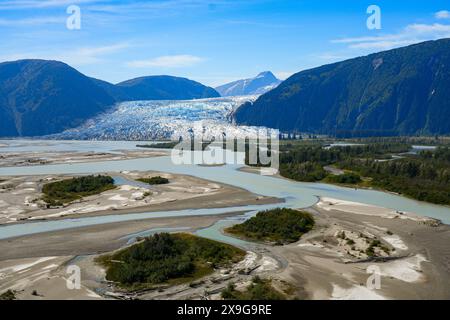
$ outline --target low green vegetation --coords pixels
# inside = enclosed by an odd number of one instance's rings
[[[101,193],[102,192],[115,188],[113,178],[109,176],[88,176],[80,177],[49,183],[44,185],[42,191],[44,195],[43,200],[50,206],[60,206],[82,198],[83,197]]]
[[[329,144],[316,142],[315,144],[298,142],[283,144],[280,148],[280,174],[285,177],[300,181],[310,182],[321,181],[327,178],[330,182],[339,183],[340,178],[346,181],[355,181],[356,176],[349,173],[342,178],[335,177],[334,175],[326,172],[323,167],[329,165],[335,165],[339,167],[340,163],[349,159],[375,159],[379,160],[392,158],[391,153],[398,153],[410,151],[411,146],[388,142],[384,143],[378,142],[366,145],[341,146],[337,147],[329,147]],[[334,178],[337,182],[333,181]]]
[[[171,234],[162,233],[151,236],[139,243],[111,255],[106,255],[99,258],[98,262],[107,268],[106,279],[117,283],[121,286],[131,290],[152,287],[159,284],[169,283],[173,284],[189,282],[202,277],[213,272],[214,268],[225,267],[244,259],[245,252],[230,245],[184,233]]]
[[[154,143],[150,144],[140,145],[136,145],[136,147],[145,148],[165,149],[171,149],[175,147],[179,142],[174,141],[170,141],[168,142]]]
[[[143,197],[145,197],[143,198],[151,196],[153,193],[149,191],[147,191],[143,193]]]
[[[16,298],[14,291],[11,290],[7,290],[7,291],[1,294],[0,295],[0,300],[4,300],[2,301],[9,300],[15,300]]]
[[[310,182],[323,182],[374,188],[395,192],[412,198],[437,204],[450,205],[450,149],[448,139],[434,138],[370,138],[341,141],[357,145],[343,145],[336,147],[330,147],[332,141],[325,140],[309,141],[283,141],[280,146],[280,174],[285,177],[299,181]],[[435,144],[439,146],[436,150],[413,153],[409,153],[413,145],[421,143]],[[333,175],[325,170],[324,166],[333,166],[347,172],[342,175]]]
[[[339,164],[341,168],[350,168],[364,176],[371,178],[370,186],[402,194],[421,201],[425,201],[437,204],[450,205],[450,148],[441,147],[434,152],[423,152],[417,155],[408,155],[403,158],[392,161],[375,161],[371,159],[349,159]]]
[[[184,149],[197,150],[201,149],[204,150],[213,142],[209,141],[202,142],[202,144],[196,145],[195,145],[193,141],[168,141],[170,142],[165,142],[149,144],[141,145],[136,145],[136,147],[144,148],[165,149],[172,149],[179,145]]]
[[[358,174],[350,172],[351,173],[345,173],[341,175],[328,175],[325,179],[325,181],[330,183],[345,184],[357,184],[362,182],[361,178]]]
[[[369,245],[365,251],[366,255],[371,258],[377,256],[377,254],[375,250],[377,248],[383,251],[388,254],[389,254],[390,250],[387,246],[383,245],[382,242],[376,239],[372,239],[374,240],[371,240]]]
[[[273,242],[277,244],[282,244],[295,242],[299,240],[301,236],[311,230],[314,225],[314,220],[311,214],[308,213],[286,208],[279,208],[260,212],[254,217],[253,217],[241,224],[238,224],[226,229],[225,231],[232,234],[259,241],[264,241]]]
[[[156,185],[167,184],[169,183],[169,180],[160,176],[154,176],[156,177],[146,178],[137,179],[138,181],[152,185]]]
[[[240,291],[236,290],[235,285],[231,283],[221,292],[221,295],[224,300],[275,300],[287,300],[287,295],[275,289],[272,285],[270,280],[266,279],[262,279],[258,277],[254,277],[251,283],[244,291]]]
[[[309,161],[301,162],[287,162],[287,160],[283,160],[283,162],[280,162],[280,166],[279,170],[281,175],[288,178],[299,181],[308,182],[313,182],[320,181],[327,177],[327,172],[323,168],[322,164]],[[282,160],[284,156],[280,156],[280,160]]]

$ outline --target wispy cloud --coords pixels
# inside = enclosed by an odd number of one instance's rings
[[[332,40],[332,43],[336,43],[347,44],[350,49],[379,49],[384,50],[397,47],[404,46],[429,40],[433,40],[450,37],[450,25],[437,23],[432,24],[410,24],[397,33],[370,37],[364,37],[344,38]]]
[[[126,63],[128,67],[143,68],[153,67],[168,68],[191,67],[205,60],[203,58],[191,55],[173,55],[171,56],[162,56],[154,58],[147,60],[141,60],[131,61]]]
[[[224,20],[224,24],[225,23],[232,25],[238,25],[249,26],[267,28],[287,28],[292,27],[292,26],[288,24],[276,23],[270,23],[258,21],[248,20],[232,20],[228,19],[230,20]]]
[[[110,45],[94,47],[84,47],[72,49],[69,49],[52,54],[48,54],[48,52],[42,51],[23,53],[19,53],[0,56],[0,61],[10,61],[22,59],[41,59],[62,61],[72,66],[77,66],[88,65],[102,62],[108,55],[113,54],[129,47],[129,44],[125,43],[119,43]]]
[[[29,18],[23,19],[0,19],[0,26],[3,27],[11,27],[32,26],[50,24],[65,23],[66,19],[65,17],[61,16],[46,16],[44,17]]]
[[[435,17],[438,19],[450,19],[450,11],[445,10],[441,10],[441,11],[435,13]]]
[[[58,7],[62,7],[77,4],[88,4],[104,2],[101,0],[8,0],[0,2],[0,10],[13,10],[30,9],[45,8]]]
[[[72,51],[59,55],[59,59],[73,65],[78,66],[98,63],[103,61],[107,56],[118,52],[131,46],[127,43],[118,43],[116,44],[93,47],[82,47]]]
[[[140,0],[123,3],[117,3],[114,1],[105,1],[102,3],[95,3],[87,8],[92,11],[107,13],[111,14],[130,15],[138,14],[139,15],[152,15],[171,14],[175,12],[183,13],[187,10],[198,10],[203,8],[209,10],[214,10],[219,6],[234,6],[253,0],[153,0],[151,1]]]
[[[120,43],[116,44],[104,46],[94,47],[86,47],[78,49],[77,52],[79,55],[86,56],[94,57],[104,55],[111,54],[120,51],[129,47],[131,46],[127,43]]]

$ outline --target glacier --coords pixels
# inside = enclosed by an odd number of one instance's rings
[[[202,136],[206,141],[216,137],[241,138],[247,137],[254,138],[264,130],[271,135],[277,134],[276,130],[260,127],[238,126],[232,123],[232,114],[234,110],[247,101],[254,101],[258,96],[246,96],[177,101],[136,101],[119,103],[107,112],[99,115],[87,121],[79,127],[50,136],[55,139],[91,140],[176,140]]]

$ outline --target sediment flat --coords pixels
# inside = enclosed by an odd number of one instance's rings
[[[285,280],[301,285],[308,294],[308,299],[415,299],[419,300],[430,299],[450,299],[450,225],[435,225],[419,220],[395,217],[386,214],[391,210],[363,204],[353,203],[347,212],[344,207],[324,208],[329,201],[339,201],[335,199],[327,199],[308,209],[315,216],[317,224],[313,231],[306,235],[297,243],[279,247],[272,247],[271,251],[289,261],[288,267],[279,275]],[[358,244],[358,239],[361,234],[372,236],[391,249],[391,253],[379,259],[368,259],[362,254],[352,250],[338,235],[343,231]],[[366,283],[371,273],[366,272],[369,266],[378,267],[381,273],[381,289],[373,290],[367,288]]]
[[[0,156],[0,167],[31,166],[58,164],[66,164],[85,163],[103,161],[113,161],[143,158],[148,158],[166,156],[170,154],[170,151],[160,150],[118,150],[114,153],[106,152],[76,152],[64,151],[20,152],[3,152]]]
[[[2,177],[0,184],[0,224],[25,223],[41,220],[51,220],[84,217],[138,213],[187,209],[224,208],[237,206],[260,205],[282,202],[281,199],[257,195],[237,187],[180,174],[171,174],[153,171],[126,171],[122,172],[104,172],[105,175],[124,178],[125,182],[114,189],[106,191],[100,194],[83,198],[61,207],[55,208],[46,208],[40,199],[44,196],[41,192],[43,186],[47,183],[69,178],[73,176],[63,175],[26,176]],[[137,179],[151,176],[161,176],[169,179],[170,183],[165,185],[134,185]]]
[[[303,210],[311,212],[316,220],[316,227],[295,243],[279,246],[256,243],[249,244],[246,258],[241,265],[229,270],[222,270],[195,286],[183,285],[167,288],[163,291],[142,292],[137,298],[148,299],[198,299],[208,290],[212,299],[219,299],[221,290],[231,281],[242,287],[254,276],[259,275],[293,285],[299,299],[450,299],[450,226],[439,224],[436,220],[375,206],[329,198],[320,198],[316,205]],[[0,240],[0,293],[10,288],[17,290],[19,299],[104,299],[112,296],[96,293],[97,288],[105,289],[104,272],[94,261],[97,256],[126,246],[133,237],[151,229],[190,232],[205,228],[227,217],[242,214],[237,212],[231,214],[161,218],[113,223],[57,231]],[[43,183],[70,177],[61,175],[0,177],[0,223],[30,223],[34,221],[173,210],[211,208],[277,203],[283,200],[254,194],[243,189],[190,176],[150,171],[104,172],[133,181],[141,177],[160,175],[169,179],[171,184],[145,188],[125,183],[99,195],[89,197],[61,208],[48,209],[40,207],[34,200],[40,198]],[[65,265],[75,262],[83,269],[83,291],[65,290]],[[365,284],[371,274],[367,270],[375,266],[380,272],[381,288],[373,290]],[[375,248],[375,257],[368,253],[368,245],[375,240],[380,242],[380,246]],[[104,156],[98,154],[94,160],[114,160],[111,155]],[[260,169],[243,167],[241,171],[258,173]],[[23,155],[23,159],[11,157],[13,162],[25,160],[31,155]],[[42,295],[32,295],[33,289]],[[78,161],[74,156],[67,161]],[[128,154],[134,158],[138,154]]]
[[[374,206],[370,208],[363,204],[351,203],[351,210],[345,211],[348,204],[329,205],[339,199],[320,199],[318,204],[306,210],[312,213],[316,220],[315,228],[295,243],[282,246],[273,246],[254,242],[249,246],[245,266],[236,267],[228,276],[216,274],[192,288],[187,285],[174,286],[161,291],[144,292],[138,297],[143,299],[174,298],[194,299],[201,297],[201,293],[211,290],[210,298],[219,299],[220,291],[231,281],[242,287],[255,275],[267,276],[282,283],[289,283],[294,287],[299,298],[306,299],[450,299],[450,248],[448,244],[450,237],[450,226],[430,224],[425,221],[393,217],[385,214],[390,210]],[[51,232],[15,238],[0,241],[0,269],[13,263],[23,264],[22,259],[53,257],[89,257],[80,260],[79,265],[91,273],[94,269],[99,278],[82,283],[87,291],[85,298],[92,298],[95,288],[103,285],[99,268],[93,261],[94,257],[105,252],[113,251],[126,245],[129,239],[128,235],[151,229],[172,228],[183,228],[181,232],[195,232],[229,216],[241,213],[225,214],[226,215],[162,218],[116,223]],[[379,250],[380,256],[376,258],[366,257],[364,250],[358,251],[360,245],[364,246],[364,237],[379,239],[382,244],[390,248],[390,253],[386,254]],[[373,290],[367,288],[366,283],[371,273],[367,273],[367,268],[376,266],[380,270],[381,288]],[[344,231],[349,239],[354,239],[356,248],[352,248],[338,235]],[[23,292],[28,292],[35,287],[41,288],[43,284],[39,282],[28,286]],[[242,269],[251,270],[248,274],[237,271]],[[45,290],[50,290],[49,286],[44,286]],[[9,284],[14,283],[10,278]],[[105,296],[96,298],[109,298]]]
[[[91,255],[115,250],[127,244],[130,235],[151,229],[180,228],[184,231],[188,232],[207,227],[219,220],[231,216],[242,214],[238,212],[231,214],[181,217],[171,218],[158,218],[135,221],[130,221],[104,224],[86,227],[75,228],[52,232],[48,232],[0,240],[0,261],[34,257]]]

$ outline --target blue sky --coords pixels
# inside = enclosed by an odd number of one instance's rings
[[[87,75],[115,83],[138,76],[161,74],[184,76],[208,85],[214,86],[238,79],[251,77],[262,71],[270,70],[283,79],[294,73],[305,69],[362,55],[431,39],[450,37],[450,2],[441,0],[424,1],[420,0],[258,0],[121,0],[0,0],[0,62],[28,58],[52,59],[64,61]],[[368,5],[376,4],[381,8],[382,30],[369,30],[366,25]],[[66,28],[67,8],[71,5],[77,5],[81,10],[81,30],[70,30]]]

